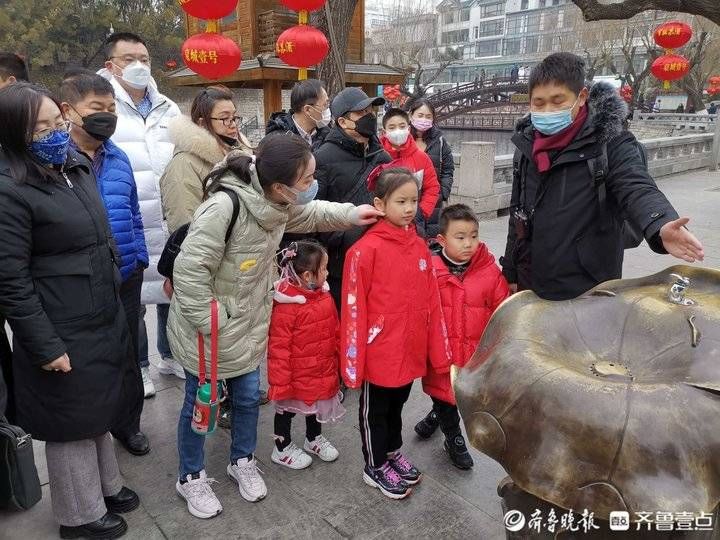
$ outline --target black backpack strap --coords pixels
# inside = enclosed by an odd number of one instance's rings
[[[239,213],[240,205],[239,198],[237,194],[233,189],[220,186],[217,191],[222,191],[227,194],[230,198],[232,202],[233,206],[233,210],[230,222],[227,229],[225,237],[225,243],[227,244],[232,234],[233,229],[237,221]]]
[[[609,165],[607,151],[607,141],[601,145],[601,151],[599,155],[586,161],[592,180],[594,189],[597,191],[599,211],[601,218],[601,230],[605,231],[610,227],[613,221],[613,217],[607,202],[607,191],[606,182]]]

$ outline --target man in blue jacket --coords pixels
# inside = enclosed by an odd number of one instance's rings
[[[120,293],[128,322],[132,345],[127,372],[124,380],[125,394],[124,404],[112,433],[131,454],[144,455],[151,450],[147,438],[140,430],[140,420],[143,404],[143,398],[153,396],[155,392],[147,367],[141,369],[137,361],[140,302],[143,273],[149,262],[135,181],[129,160],[125,153],[108,139],[115,130],[117,119],[113,86],[105,79],[89,71],[80,70],[66,75],[61,87],[62,106],[65,117],[73,123],[71,131],[72,144],[91,161],[97,179],[98,187],[104,203],[119,257],[117,262],[122,278]]]

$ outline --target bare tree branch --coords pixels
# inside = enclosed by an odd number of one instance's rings
[[[613,20],[628,19],[644,11],[655,10],[661,10],[673,12],[679,12],[703,16],[720,26],[720,8],[717,0],[625,0],[613,3],[604,3],[599,0],[572,0],[582,11],[586,21]]]

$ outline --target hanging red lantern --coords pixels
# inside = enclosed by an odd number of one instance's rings
[[[292,10],[297,12],[306,11],[314,11],[320,9],[324,5],[326,0],[279,0],[283,5]]]
[[[329,43],[325,34],[321,31],[313,27],[305,25],[297,25],[286,30],[279,37],[276,44],[276,54],[282,61],[291,66],[306,69],[319,63],[326,57],[329,51]]]
[[[182,47],[183,59],[188,68],[207,79],[219,79],[235,72],[241,63],[241,51],[236,42],[229,38],[216,33],[203,33],[192,36],[185,41]]]
[[[620,93],[620,94],[624,101],[628,103],[632,103],[634,93],[632,87],[626,84],[621,88]]]
[[[189,15],[201,19],[209,20],[216,19],[221,19],[232,13],[237,4],[237,0],[179,0],[181,8]]]
[[[165,66],[168,70],[172,70],[177,68],[177,61],[173,59],[170,59],[166,61]]]
[[[692,36],[692,29],[688,24],[678,21],[671,21],[661,25],[654,31],[654,39],[657,44],[665,49],[669,50],[676,49],[683,46],[689,42]]]
[[[681,79],[688,73],[690,68],[688,59],[680,55],[666,55],[660,57],[653,62],[651,69],[654,76],[660,80],[664,81],[664,87],[666,90],[670,88],[670,81]]]

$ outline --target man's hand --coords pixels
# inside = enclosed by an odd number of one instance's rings
[[[65,373],[71,371],[71,367],[70,360],[67,354],[63,354],[62,356],[58,358],[53,361],[42,366],[42,369],[49,371],[61,371]]]
[[[689,218],[681,218],[663,225],[659,233],[664,247],[667,252],[675,257],[690,263],[704,260],[704,250],[702,245],[698,239],[684,226],[690,222]]]
[[[369,204],[364,204],[356,207],[352,212],[350,218],[352,223],[357,226],[371,225],[377,222],[379,218],[385,215],[385,214]]]

